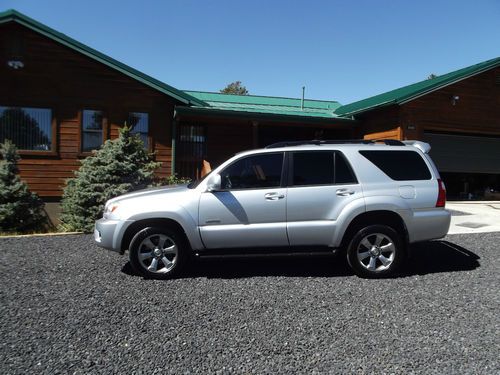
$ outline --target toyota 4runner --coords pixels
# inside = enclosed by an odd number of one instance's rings
[[[446,235],[450,225],[450,214],[445,208],[446,192],[437,170],[429,155],[430,145],[417,141],[362,141],[315,141],[278,143],[263,149],[240,153],[223,163],[203,179],[188,185],[142,190],[117,197],[106,202],[103,218],[96,222],[94,237],[99,246],[122,253],[128,249],[132,267],[145,277],[164,279],[178,275],[190,257],[205,257],[307,254],[345,254],[349,265],[357,275],[364,277],[385,277],[397,271],[405,260],[409,243],[440,238]]]

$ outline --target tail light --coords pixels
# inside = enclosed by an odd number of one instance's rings
[[[436,204],[436,207],[445,207],[446,199],[446,189],[444,183],[441,179],[438,179],[438,196]]]

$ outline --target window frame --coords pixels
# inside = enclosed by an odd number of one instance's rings
[[[299,150],[295,151],[288,151],[289,157],[288,168],[289,170],[287,182],[287,187],[292,188],[317,187],[326,186],[354,185],[358,185],[359,181],[349,161],[341,151],[337,150]],[[324,184],[308,184],[296,185],[293,183],[294,175],[294,154],[298,154],[300,153],[328,153],[332,154],[333,164],[333,182]],[[354,182],[347,182],[337,183],[337,158],[341,158],[344,161],[351,173],[354,178]]]
[[[19,155],[32,156],[58,156],[58,146],[59,142],[58,127],[59,127],[57,106],[56,108],[46,103],[28,104],[24,102],[18,103],[20,102],[13,103],[8,101],[6,102],[1,102],[0,106],[8,107],[21,108],[28,108],[47,109],[51,110],[51,146],[50,150],[38,150],[18,149],[17,151]]]
[[[93,150],[89,151],[84,151],[83,148],[84,131],[83,128],[83,112],[87,110],[90,111],[100,111],[102,114],[102,141],[101,146],[105,143],[109,136],[108,122],[108,118],[106,110],[96,109],[91,109],[92,107],[97,108],[94,106],[85,106],[84,108],[78,111],[79,135],[79,146],[78,150],[79,150],[78,156],[86,157],[92,155]]]
[[[243,156],[235,160],[230,164],[225,167],[217,173],[222,177],[224,171],[240,161],[247,158],[259,156],[276,155],[282,155],[283,159],[282,160],[281,170],[280,183],[278,186],[266,187],[242,188],[236,188],[226,189],[221,187],[220,191],[224,192],[237,191],[245,191],[264,190],[285,188],[287,179],[288,153],[283,151],[279,152],[260,153],[248,155]]]

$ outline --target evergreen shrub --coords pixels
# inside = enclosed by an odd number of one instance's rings
[[[119,138],[112,140],[107,140],[104,145],[92,155],[81,161],[82,165],[75,173],[75,178],[69,179],[63,193],[61,221],[61,229],[68,231],[77,231],[92,232],[95,221],[102,216],[104,206],[106,201],[119,195],[151,186],[154,180],[154,171],[162,164],[153,160],[152,155],[147,152],[138,134],[132,134],[129,126],[124,126],[120,131]]]
[[[19,157],[16,146],[9,140],[5,140],[0,146],[0,151],[2,158],[0,161],[0,232],[31,232],[46,229],[48,224],[46,215],[43,210],[44,204],[37,194],[29,191],[27,184],[20,179],[18,165]]]

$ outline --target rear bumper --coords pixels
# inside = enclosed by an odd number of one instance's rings
[[[420,210],[414,211],[411,223],[407,223],[409,235],[409,243],[441,238],[447,235],[450,226],[451,216],[450,212],[441,208],[434,208],[436,209]]]

